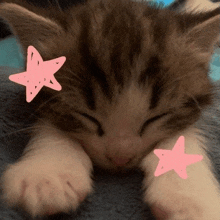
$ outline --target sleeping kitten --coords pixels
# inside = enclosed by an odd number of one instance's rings
[[[206,141],[195,124],[205,108],[212,104],[213,86],[208,77],[210,59],[219,37],[220,8],[205,13],[193,14],[160,8],[143,2],[134,2],[127,0],[91,0],[83,5],[79,5],[63,11],[54,8],[40,9],[20,1],[13,3],[4,3],[0,5],[0,14],[10,25],[23,46],[25,58],[28,45],[33,45],[40,53],[45,61],[62,56],[67,58],[65,65],[54,75],[63,88],[60,92],[44,87],[33,101],[38,105],[39,120],[36,124],[32,137],[20,160],[7,168],[2,178],[5,199],[10,206],[21,206],[33,216],[51,214],[75,210],[88,194],[92,192],[92,172],[94,164],[114,172],[140,168],[146,173],[143,185],[145,189],[144,201],[150,205],[157,219],[180,220],[220,220],[220,192],[219,185],[212,172],[211,164],[206,154]],[[172,149],[179,136],[185,136],[185,154],[203,154],[203,160],[187,167],[188,178],[183,180],[172,170],[158,177],[153,176],[159,160],[153,153],[153,149]]]

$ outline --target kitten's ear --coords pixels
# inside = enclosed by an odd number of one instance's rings
[[[188,37],[189,41],[193,41],[202,51],[207,52],[212,52],[213,50],[214,45],[218,44],[219,43],[220,33],[220,15],[215,16],[199,24],[194,27],[187,33],[187,39]]]
[[[44,50],[48,46],[50,41],[54,38],[61,35],[63,31],[60,25],[59,25],[54,21],[48,18],[46,18],[27,9],[17,4],[11,3],[2,3],[0,6],[0,16],[8,23],[11,28],[13,33],[17,36],[25,52],[27,51],[28,46],[32,45],[38,49],[39,51]]]

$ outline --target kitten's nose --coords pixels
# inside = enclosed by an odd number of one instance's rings
[[[118,166],[124,166],[130,162],[132,158],[119,157],[109,158],[111,157],[107,158],[114,164]]]

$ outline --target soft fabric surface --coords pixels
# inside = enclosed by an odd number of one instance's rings
[[[32,113],[32,103],[26,103],[25,88],[22,86],[12,82],[7,77],[14,73],[22,72],[24,63],[22,58],[18,51],[18,46],[14,38],[10,38],[0,42],[0,132],[0,175],[8,163],[13,163],[18,159],[29,139],[29,134],[24,130],[33,123],[34,118],[30,117]],[[151,214],[148,207],[142,201],[141,183],[143,178],[142,172],[136,171],[123,175],[114,175],[110,174],[105,171],[96,168],[94,173],[95,189],[94,194],[90,196],[86,200],[80,207],[77,212],[67,215],[56,215],[45,219],[60,219],[67,220],[71,219],[78,220],[135,220],[147,219],[152,220],[154,219]],[[207,137],[209,138],[209,145],[210,153],[215,169],[216,174],[220,183],[220,114],[219,110],[220,100],[220,92],[217,93],[215,105],[204,113],[204,117],[197,123],[199,127],[206,130]],[[4,202],[0,202],[0,220],[19,220],[29,219],[31,218],[19,210],[14,210],[6,207]],[[217,50],[213,58],[211,66],[211,75],[214,80],[220,79],[220,50]],[[218,82],[216,87],[220,91],[220,82]]]

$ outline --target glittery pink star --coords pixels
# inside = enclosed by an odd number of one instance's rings
[[[186,167],[191,164],[201,161],[204,157],[201,155],[193,155],[185,154],[184,152],[185,144],[185,140],[184,136],[180,136],[172,150],[168,150],[158,149],[154,150],[154,153],[160,160],[154,174],[155,176],[159,176],[171,170],[174,170],[181,178],[185,179],[187,178]]]
[[[10,80],[19,84],[26,86],[26,101],[30,103],[42,88],[44,86],[46,86],[52,89],[59,91],[62,89],[61,85],[58,83],[54,76],[55,73],[59,70],[66,60],[66,57],[60,57],[52,60],[46,61],[44,61],[39,53],[33,46],[29,46],[28,49],[27,54],[27,71],[25,72],[20,73],[11,75],[9,77]]]

